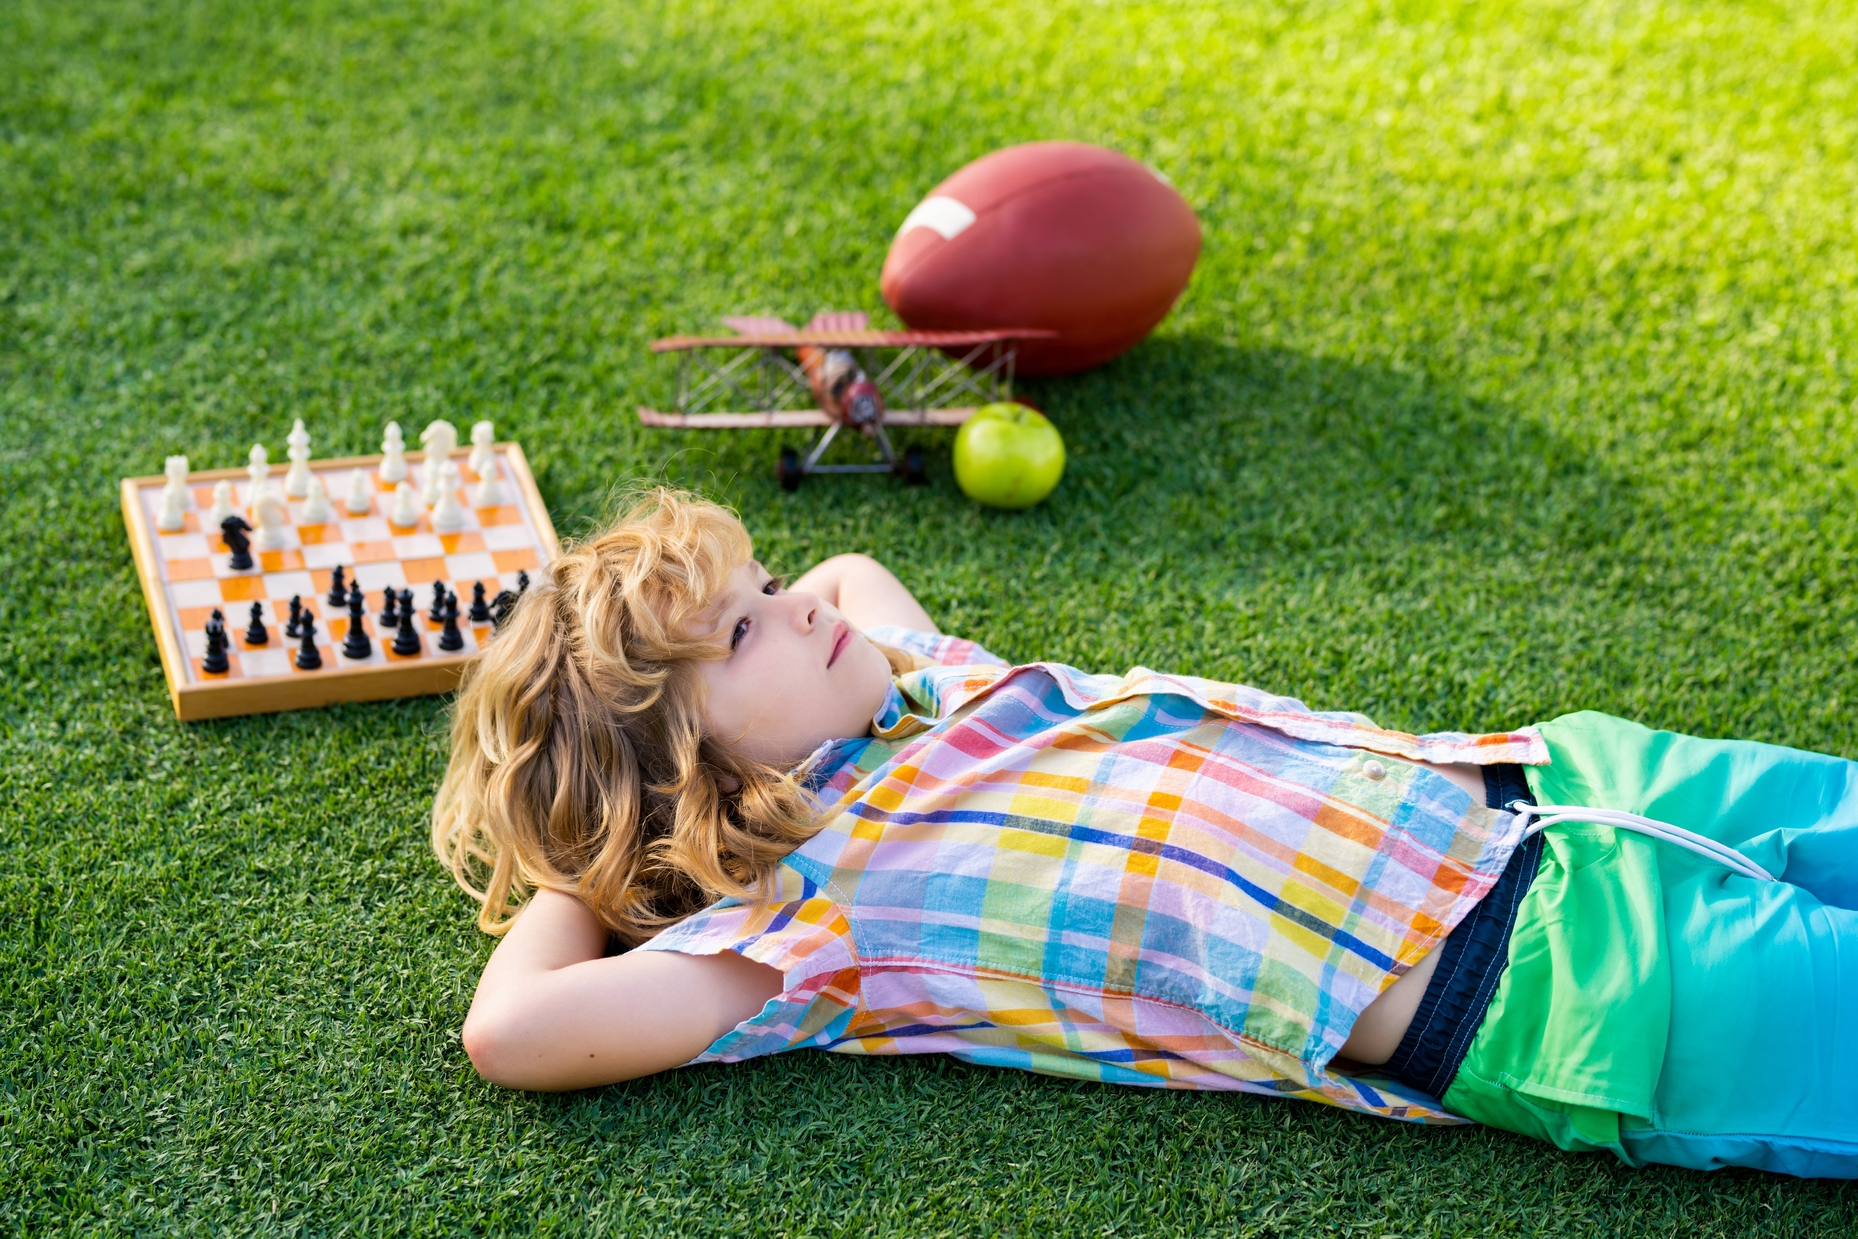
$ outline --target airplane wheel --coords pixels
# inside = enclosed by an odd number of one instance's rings
[[[777,469],[777,477],[783,490],[791,492],[798,489],[804,477],[798,452],[791,448],[782,448]]]
[[[926,464],[922,449],[917,446],[910,446],[904,453],[901,472],[905,483],[911,485],[921,485],[927,482]]]

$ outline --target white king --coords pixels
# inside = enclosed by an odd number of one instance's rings
[[[310,438],[301,419],[296,419],[293,428],[288,437],[288,457],[291,462],[284,479],[284,492],[289,498],[302,499],[308,495],[311,475],[308,465],[310,457]]]

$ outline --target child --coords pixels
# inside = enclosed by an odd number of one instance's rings
[[[760,567],[735,516],[695,497],[659,490],[558,560],[518,606],[458,696],[449,768],[435,804],[433,846],[502,940],[485,968],[462,1037],[483,1076],[514,1088],[568,1089],[808,1046],[865,1054],[947,1052],[972,1061],[1112,1082],[1285,1094],[1422,1123],[1481,1121],[1627,1160],[1851,1177],[1858,1166],[1858,765],[1774,746],[1679,737],[1589,712],[1499,735],[1408,735],[1241,686],[1152,672],[1100,677],[1046,662],[1011,668],[974,644],[941,634],[903,585],[871,559],[841,555],[784,589]]]

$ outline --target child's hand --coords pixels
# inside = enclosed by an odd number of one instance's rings
[[[480,980],[461,1037],[474,1066],[485,1079],[512,1088],[553,1091],[595,1086],[658,1072],[686,1063],[780,992],[784,981],[778,971],[728,951],[714,956],[694,956],[665,951],[636,951],[605,958],[606,931],[579,899],[555,891],[539,890],[493,953]]]

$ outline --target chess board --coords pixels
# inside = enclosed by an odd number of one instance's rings
[[[127,478],[121,484],[124,517],[176,715],[186,721],[449,691],[492,634],[491,625],[468,622],[473,583],[484,583],[488,597],[517,586],[518,571],[533,575],[560,554],[558,540],[519,445],[496,444],[503,493],[501,505],[480,509],[469,506],[477,480],[462,452],[452,459],[461,474],[465,524],[455,532],[435,533],[423,504],[414,527],[391,525],[394,487],[378,478],[379,455],[308,462],[322,480],[334,514],[324,525],[302,522],[303,500],[289,500],[282,549],[252,552],[254,568],[236,572],[218,529],[203,529],[217,481],[233,482],[234,502],[249,521],[249,482],[245,468],[190,472],[183,530],[165,533],[156,526],[165,477]],[[350,615],[325,600],[337,565],[364,589],[373,653],[357,661],[342,654]],[[379,623],[385,588],[413,589],[421,651],[399,656],[390,647],[395,632]],[[436,647],[441,624],[428,619],[434,581],[460,594],[463,650],[447,653]],[[293,660],[300,642],[283,635],[293,595],[315,616],[322,668],[300,671]],[[229,670],[216,676],[203,671],[207,621],[220,608],[231,643]],[[351,516],[346,509],[351,470],[366,468],[373,488],[371,512]],[[267,640],[260,645],[245,641],[253,602],[260,603]],[[420,489],[425,480],[424,452],[408,452],[411,482]],[[283,469],[273,468],[269,481],[282,494]]]

